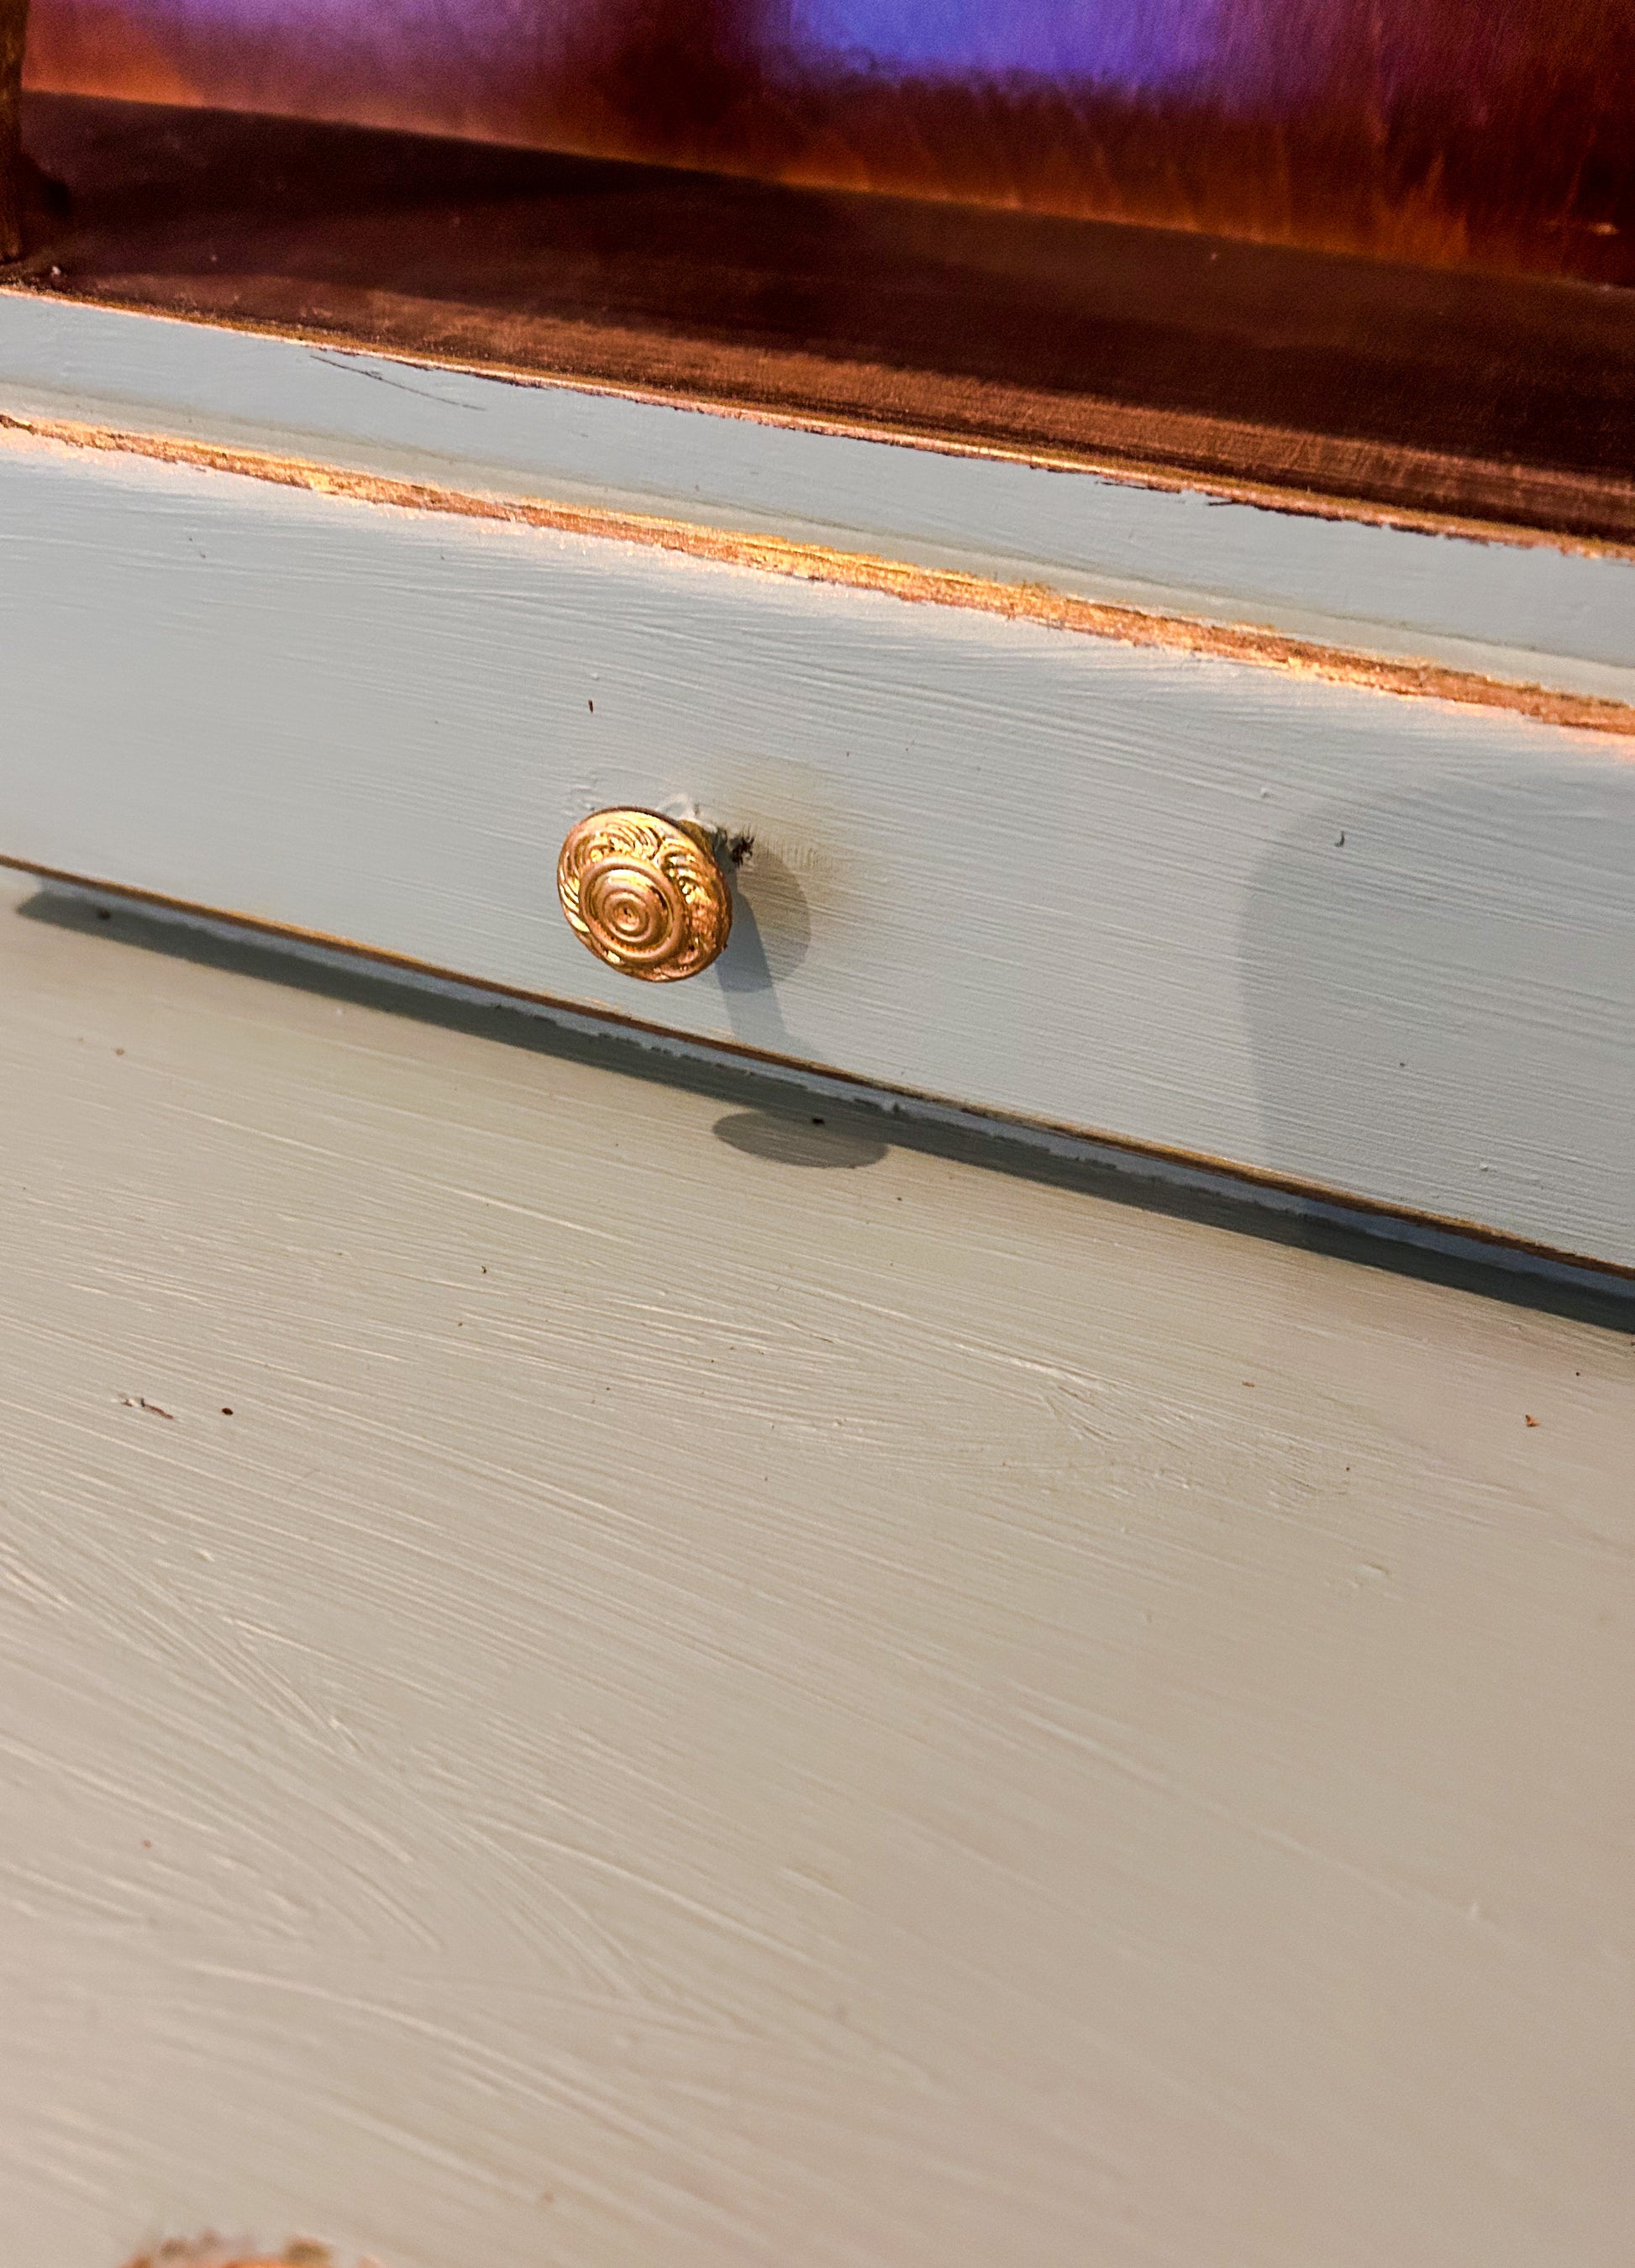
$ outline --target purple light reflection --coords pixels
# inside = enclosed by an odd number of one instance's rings
[[[840,67],[931,80],[1018,79],[1084,85],[1129,93],[1207,86],[1220,93],[1224,63],[1231,79],[1272,59],[1247,53],[1227,0],[1012,0],[1005,6],[990,0],[792,0],[786,41],[796,67],[822,70]]]
[[[180,95],[189,80],[221,101],[280,107],[261,86],[283,77],[313,90],[299,107],[384,122],[406,114],[440,130],[517,134],[511,117],[541,99],[574,107],[571,85],[593,59],[642,41],[655,27],[681,56],[708,48],[770,85],[825,86],[858,78],[887,83],[1094,91],[1111,96],[1201,95],[1232,110],[1284,104],[1322,79],[1349,0],[33,0],[34,83],[114,90],[148,56],[153,93]]]

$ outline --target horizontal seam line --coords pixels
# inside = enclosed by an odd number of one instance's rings
[[[1044,584],[1011,583],[766,534],[715,529],[667,518],[547,502],[509,499],[319,464],[313,460],[114,428],[0,414],[0,430],[70,447],[124,454],[393,509],[516,526],[631,545],[773,575],[1057,629],[1137,648],[1230,662],[1362,689],[1501,711],[1550,725],[1635,738],[1635,703],[1552,689],[1536,682],[1496,678],[1429,662],[1399,661],[1256,628],[1218,625],[1073,596]]]

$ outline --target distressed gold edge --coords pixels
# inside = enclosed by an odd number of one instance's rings
[[[1195,493],[1291,517],[1369,525],[1524,549],[1548,549],[1575,555],[1635,559],[1635,541],[1495,517],[1452,506],[1424,507],[1231,472],[1226,466],[1180,462],[1101,441],[1074,447],[1039,441],[985,439],[926,419],[888,423],[842,411],[785,404],[769,397],[711,391],[701,382],[668,386],[562,365],[526,368],[479,356],[359,337],[313,325],[225,310],[160,306],[141,297],[43,287],[27,272],[0,280],[0,291],[284,341],[350,357],[387,361],[403,368],[457,372],[524,387],[568,391],[953,457],[1080,474],[1116,484],[1176,494]],[[1306,438],[1289,428],[1203,418],[1210,428],[1299,443]],[[1434,452],[1398,450],[1425,462],[1439,461]]]
[[[462,990],[554,1012],[707,1056],[725,1057],[823,1079],[849,1090],[865,1104],[872,1098],[953,1114],[972,1127],[1019,1137],[1040,1134],[1118,1153],[1241,1188],[1248,1202],[1256,1190],[1329,1207],[1359,1217],[1457,1237],[1493,1252],[1578,1270],[1617,1286],[1635,1285],[1635,1268],[1529,1239],[1455,1215],[1440,1215],[1235,1161],[1101,1130],[959,1101],[725,1037],[696,1035],[615,1009],[464,972],[346,937],[210,905],[0,852],[0,870],[19,873],[122,901],[232,927],[248,935],[319,948]]]
[[[1635,740],[1635,703],[1557,691],[1535,682],[1498,679],[1431,663],[1396,661],[1249,626],[1217,625],[1075,597],[1046,585],[1007,584],[956,571],[938,570],[772,535],[724,530],[665,518],[540,501],[514,500],[322,465],[313,460],[121,429],[0,414],[0,430],[68,447],[125,454],[388,508],[460,517],[641,546],[755,571],[1036,624],[1131,646],[1234,663],[1380,693],[1498,711],[1550,725]]]
[[[718,529],[664,518],[544,502],[512,500],[318,464],[312,460],[89,424],[0,415],[0,426],[69,445],[128,453],[401,509],[437,512],[648,546],[798,579],[865,589],[912,602],[932,603],[1030,620],[1123,643],[1235,660],[1383,691],[1507,709],[1543,721],[1612,733],[1635,733],[1635,704],[1420,663],[1396,662],[1256,628],[1217,625],[1072,597],[1043,585],[1013,585],[768,535]]]

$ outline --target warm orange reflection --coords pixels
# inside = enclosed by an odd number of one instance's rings
[[[1424,260],[1550,269],[1635,283],[1635,0],[34,0],[28,77],[35,86],[347,120],[837,185],[1141,221]]]

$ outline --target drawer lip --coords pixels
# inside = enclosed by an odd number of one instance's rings
[[[564,383],[523,381],[280,335],[75,301],[0,284],[0,422],[129,437],[132,446],[192,448],[512,504],[577,510],[876,558],[1235,633],[1246,630],[1599,698],[1635,699],[1635,549],[1437,519],[1349,518],[1322,497],[1234,498],[1198,480],[1169,482],[931,447]]]
[[[1621,688],[1611,694],[1374,651],[1368,643],[1328,644],[1262,625],[1161,612],[1076,593],[1038,580],[1019,582],[753,530],[580,504],[482,493],[182,437],[0,411],[0,438],[138,458],[396,510],[529,526],[600,541],[644,546],[794,579],[873,592],[910,602],[982,612],[1123,644],[1278,670],[1405,698],[1425,698],[1506,711],[1545,724],[1635,739],[1635,668],[1599,673]],[[1520,667],[1540,656],[1494,655]]]
[[[1390,1204],[1331,1185],[1135,1138],[958,1101],[725,1037],[701,1036],[597,1004],[468,976],[385,949],[0,853],[0,870],[33,877],[89,903],[108,900],[226,939],[284,948],[328,968],[366,969],[455,998],[534,1012],[568,1027],[623,1035],[682,1058],[734,1064],[793,1076],[812,1091],[1112,1166],[1116,1170],[1248,1206],[1285,1212],[1436,1252],[1594,1286],[1635,1303],[1635,1268],[1453,1216]]]

